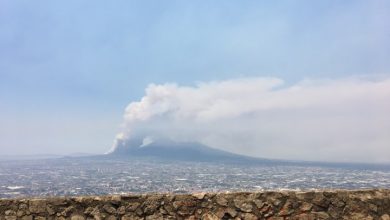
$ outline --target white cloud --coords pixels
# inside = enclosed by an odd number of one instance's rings
[[[261,157],[291,159],[333,161],[376,162],[390,162],[390,79],[382,79],[370,80],[358,77],[345,79],[325,80],[304,80],[292,85],[288,85],[278,78],[244,78],[221,81],[200,83],[193,87],[181,86],[175,84],[149,85],[146,89],[146,95],[138,102],[131,102],[125,110],[123,132],[117,136],[116,144],[118,140],[125,142],[136,137],[153,139],[158,138],[167,138],[179,141],[197,141],[210,146],[242,154]]]

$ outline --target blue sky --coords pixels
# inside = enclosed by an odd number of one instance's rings
[[[277,77],[292,83],[308,78],[336,78],[360,75],[390,75],[390,2],[385,0],[364,1],[203,1],[28,1],[1,0],[0,8],[0,154],[12,154],[92,152],[101,153],[109,149],[122,121],[122,114],[127,104],[142,97],[146,86],[150,83],[174,82],[183,85],[192,85],[196,82],[244,77]]]

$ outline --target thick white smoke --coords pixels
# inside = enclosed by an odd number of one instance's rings
[[[390,162],[390,79],[382,79],[370,80],[356,77],[347,79],[327,80],[304,80],[292,85],[287,85],[279,78],[245,78],[214,82],[200,83],[193,87],[179,86],[175,84],[149,85],[146,89],[146,94],[140,101],[130,103],[125,111],[124,120],[124,130],[117,136],[112,150],[120,143],[124,143],[135,138],[144,138],[143,146],[159,138],[183,141],[200,142],[207,145],[232,152],[259,157],[293,159],[331,161],[378,162]]]

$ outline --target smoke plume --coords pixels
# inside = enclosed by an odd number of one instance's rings
[[[194,86],[182,86],[172,83],[157,85],[152,83],[146,88],[145,95],[140,101],[130,103],[125,110],[123,127],[123,131],[117,135],[112,151],[120,144],[125,144],[134,139],[143,139],[142,148],[157,139],[166,139],[182,142],[199,142],[212,147],[236,153],[253,156],[272,158],[306,160],[364,162],[390,162],[390,78],[372,79],[355,77],[342,79],[324,80],[303,80],[294,84],[288,84],[277,78],[245,78],[199,83]]]

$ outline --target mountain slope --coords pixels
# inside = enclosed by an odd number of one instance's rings
[[[215,161],[238,162],[245,162],[264,161],[266,160],[236,154],[212,148],[199,143],[185,142],[175,142],[167,140],[160,140],[149,144],[145,146],[142,146],[142,140],[133,140],[125,144],[123,143],[118,146],[115,151],[110,154],[111,156],[122,157],[150,157],[162,159],[176,160],[195,161]]]

